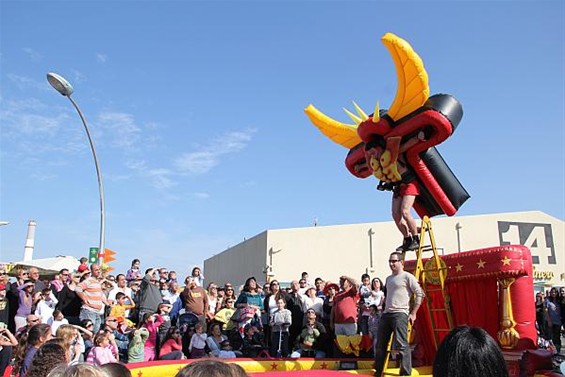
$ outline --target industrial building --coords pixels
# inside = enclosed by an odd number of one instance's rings
[[[254,276],[261,284],[273,278],[284,284],[300,278],[302,272],[307,271],[312,281],[317,277],[336,282],[342,274],[359,278],[364,273],[383,279],[391,273],[387,262],[389,254],[401,243],[402,238],[393,221],[382,222],[267,230],[204,261],[204,269],[207,282],[231,282],[236,285],[242,285],[247,277]],[[537,291],[546,289],[550,286],[565,286],[565,222],[540,211],[519,212],[436,218],[432,219],[432,229],[439,255],[450,254],[509,244],[520,244],[529,247],[532,253],[534,269],[534,283]],[[406,259],[415,259],[415,253],[409,252]]]

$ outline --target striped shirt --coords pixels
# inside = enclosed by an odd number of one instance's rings
[[[101,284],[98,280],[93,277],[90,277],[77,285],[75,291],[83,294],[85,299],[82,307],[88,310],[94,311],[98,312],[104,308],[103,297],[103,293]]]

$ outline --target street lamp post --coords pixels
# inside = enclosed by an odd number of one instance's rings
[[[456,231],[457,235],[457,239],[458,253],[462,252],[461,251],[461,242],[460,231],[463,227],[458,221],[455,226]]]
[[[103,265],[103,260],[105,240],[105,211],[104,192],[101,172],[96,152],[95,146],[93,141],[85,118],[77,104],[71,97],[74,90],[71,84],[66,79],[59,75],[54,73],[47,73],[47,79],[51,86],[55,89],[62,95],[68,98],[77,111],[81,119],[88,138],[95,164],[98,182],[100,201],[100,221],[99,252],[99,264]]]

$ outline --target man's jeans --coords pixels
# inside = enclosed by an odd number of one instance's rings
[[[408,316],[406,313],[384,313],[381,317],[379,322],[375,361],[375,376],[381,376],[385,360],[387,347],[391,334],[394,334],[395,342],[392,348],[399,352],[401,360],[400,363],[400,376],[409,376],[412,370],[411,351],[407,340]]]

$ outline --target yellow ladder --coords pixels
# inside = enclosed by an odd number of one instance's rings
[[[445,290],[445,283],[447,275],[447,267],[438,254],[431,222],[428,216],[424,216],[421,223],[420,232],[420,241],[419,248],[415,250],[417,259],[415,269],[413,274],[420,283],[426,296],[426,305],[430,315],[433,334],[434,344],[437,351],[439,345],[440,333],[448,333],[453,327],[452,316],[450,306],[450,299]],[[394,334],[392,334],[387,347],[383,370],[381,376],[390,375],[397,375],[392,373],[387,373],[388,366],[391,354],[394,352],[393,347]],[[435,313],[444,313],[446,320],[447,328],[439,328],[436,324]],[[442,292],[442,299],[434,302],[428,294],[435,291]],[[433,255],[424,265],[423,258],[423,253],[433,251]],[[408,322],[407,340],[411,340],[412,325]],[[429,245],[426,245],[426,234],[429,239]],[[403,259],[405,259],[406,252],[403,252]],[[434,286],[428,289],[429,284]]]

